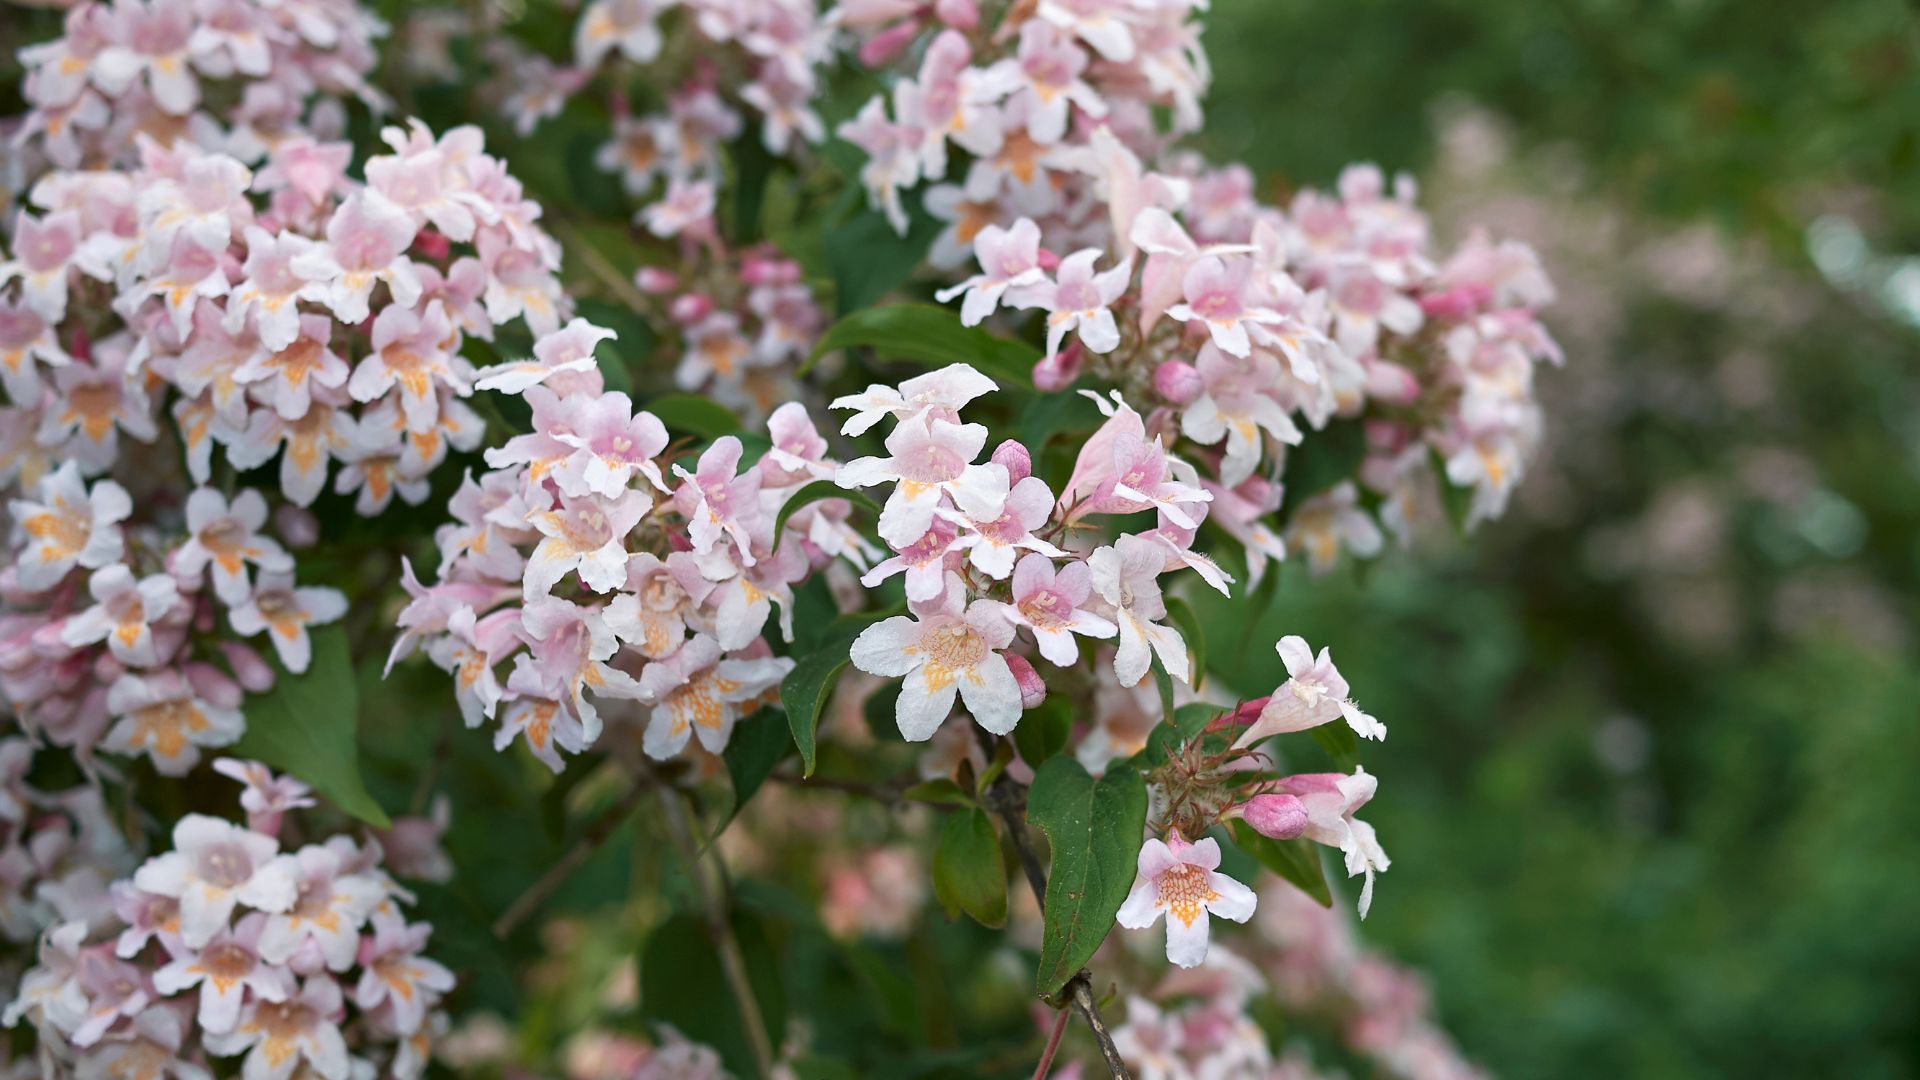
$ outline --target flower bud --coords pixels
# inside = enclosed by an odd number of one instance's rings
[[[311,547],[319,538],[319,524],[316,516],[309,510],[289,503],[281,506],[274,513],[275,528],[283,542],[290,548],[299,549]]]
[[[1008,470],[1010,484],[1016,484],[1032,474],[1031,454],[1027,447],[1013,440],[1005,440],[995,449],[991,457],[991,462],[1002,465]]]
[[[655,295],[663,294],[676,290],[679,284],[677,276],[670,271],[657,267],[643,267],[635,273],[635,284],[642,292]]]
[[[1036,364],[1033,370],[1033,378],[1036,388],[1044,392],[1056,392],[1067,389],[1079,375],[1084,359],[1084,351],[1076,340],[1050,358],[1046,358]]]
[[[1033,709],[1045,701],[1047,694],[1046,686],[1030,662],[1024,657],[1014,653],[1008,653],[1004,656],[1020,690],[1023,709]]]
[[[1418,379],[1409,369],[1398,364],[1375,359],[1367,362],[1365,384],[1367,396],[1386,404],[1397,405],[1410,404],[1419,397],[1421,389]]]
[[[213,665],[203,662],[193,662],[182,666],[181,670],[193,692],[202,699],[220,708],[238,708],[242,703],[244,696],[241,686]]]
[[[434,229],[423,229],[417,236],[413,245],[416,251],[435,263],[445,261],[450,252],[451,244],[447,237]]]
[[[669,315],[675,321],[684,324],[693,324],[703,319],[713,311],[714,307],[712,299],[704,294],[690,293],[676,298],[669,307]]]
[[[961,31],[971,31],[978,25],[980,16],[977,5],[971,0],[937,0],[935,7],[935,15],[946,25]]]
[[[240,685],[249,692],[257,694],[271,690],[276,681],[276,673],[259,654],[250,647],[235,641],[220,641],[219,646]]]
[[[1304,833],[1308,824],[1308,813],[1303,803],[1298,797],[1288,794],[1264,794],[1253,797],[1242,808],[1242,815],[1249,826],[1264,836],[1279,840],[1295,839]]]
[[[917,20],[909,19],[888,28],[862,44],[858,54],[862,63],[869,67],[881,67],[887,64],[907,47],[919,33],[920,28]]]
[[[1170,403],[1177,406],[1184,406],[1195,400],[1204,388],[1202,378],[1195,367],[1182,360],[1173,359],[1162,362],[1154,372],[1154,389]]]

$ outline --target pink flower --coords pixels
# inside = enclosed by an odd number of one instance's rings
[[[1066,667],[1078,662],[1079,650],[1073,634],[1096,638],[1111,638],[1118,632],[1114,624],[1083,608],[1092,591],[1091,571],[1086,563],[1074,561],[1056,571],[1048,556],[1030,553],[1021,559],[1012,574],[1012,602],[1002,612],[1010,623],[1029,628],[1042,656],[1057,666]]]
[[[1015,632],[996,603],[987,600],[965,605],[965,591],[957,576],[951,575],[939,600],[915,606],[913,617],[895,616],[866,628],[852,644],[850,661],[863,672],[890,678],[905,677],[896,705],[896,723],[907,741],[927,741],[951,713],[957,694],[981,727],[995,734],[1006,734],[1016,726],[1023,712],[1019,685],[1001,652],[1011,643]]]
[[[234,927],[223,927],[201,946],[185,948],[153,974],[154,986],[162,994],[172,996],[200,986],[197,1020],[204,1032],[217,1035],[231,1032],[238,1023],[243,1001],[250,993],[257,1001],[284,1002],[294,990],[293,976],[285,967],[262,961],[258,947],[267,916],[257,912],[242,917]]]
[[[1118,924],[1129,929],[1146,929],[1164,913],[1167,917],[1167,954],[1169,961],[1183,968],[1194,968],[1204,960],[1208,952],[1210,915],[1243,923],[1252,917],[1258,900],[1251,888],[1218,872],[1221,855],[1217,841],[1209,837],[1190,845],[1175,832],[1166,843],[1152,837],[1146,840],[1138,856],[1136,881],[1115,918]]]
[[[409,309],[420,298],[421,282],[414,266],[405,254],[418,230],[410,215],[375,193],[357,193],[347,198],[334,212],[326,227],[326,242],[296,256],[289,263],[294,273],[320,287],[316,293],[341,321],[357,325],[369,316],[369,297],[376,283],[386,282],[395,306]]]
[[[293,560],[276,542],[259,534],[269,515],[264,497],[255,488],[242,489],[230,503],[218,490],[202,487],[191,493],[186,504],[187,527],[191,536],[173,555],[171,568],[183,583],[195,584],[210,565],[215,593],[228,605],[244,604],[252,591],[245,564],[252,563],[264,571],[287,573],[293,570]]]
[[[245,232],[247,258],[242,268],[243,278],[230,291],[224,321],[229,332],[239,332],[251,313],[257,334],[269,352],[285,349],[301,335],[302,323],[297,304],[300,299],[320,299],[320,290],[292,271],[293,262],[313,249],[314,241],[289,231],[271,234],[256,225],[248,225]]]
[[[706,634],[695,634],[669,657],[649,663],[639,681],[643,699],[654,704],[644,738],[645,753],[660,761],[678,755],[693,734],[707,751],[717,754],[724,751],[735,723],[784,678],[794,665],[791,659],[766,656],[756,658],[724,657],[719,642]],[[761,723],[779,722],[762,718]]]
[[[1235,743],[1247,747],[1275,734],[1305,730],[1341,717],[1362,738],[1385,739],[1386,726],[1359,709],[1349,697],[1349,685],[1331,662],[1329,649],[1323,648],[1316,659],[1303,637],[1288,635],[1275,646],[1289,673],[1289,679],[1273,694],[1257,720]]]
[[[116,0],[115,11],[121,25],[115,43],[102,50],[94,63],[94,80],[110,97],[120,97],[134,81],[144,75],[155,103],[167,112],[179,117],[191,112],[200,99],[199,82],[189,65],[189,43],[195,20],[188,0]]]
[[[674,495],[674,506],[688,521],[688,530],[695,552],[702,554],[712,551],[723,536],[731,540],[743,566],[754,566],[751,532],[761,525],[763,516],[759,503],[760,473],[754,468],[742,473],[737,469],[744,449],[738,437],[723,436],[701,455],[692,474],[676,463],[671,469],[683,482]]]
[[[108,713],[119,718],[101,742],[102,748],[118,753],[146,752],[163,775],[182,776],[199,760],[200,748],[230,745],[245,731],[245,719],[231,703],[218,703],[205,699],[186,678],[170,670],[147,676],[121,675],[108,690],[105,703]],[[232,703],[239,701],[236,689]]]
[[[1215,346],[1233,356],[1246,357],[1251,351],[1248,324],[1276,324],[1285,322],[1285,317],[1278,311],[1262,306],[1251,293],[1252,260],[1236,258],[1229,262],[1216,255],[1204,255],[1189,263],[1182,280],[1184,302],[1172,305],[1166,312],[1170,317],[1186,322],[1199,322],[1206,327]]]
[[[280,853],[277,840],[203,814],[188,814],[172,829],[173,849],[149,860],[135,872],[134,885],[146,893],[177,899],[180,905],[180,935],[188,948],[201,949],[226,929],[237,904],[263,912],[287,911],[297,897],[295,861]]]
[[[896,388],[873,384],[863,394],[844,396],[833,401],[829,408],[854,410],[854,414],[842,425],[841,434],[849,436],[861,435],[889,415],[901,423],[925,414],[931,418],[958,424],[960,409],[979,396],[997,389],[996,383],[967,364],[958,363],[909,379]]]
[[[298,993],[279,1003],[256,999],[249,1001],[238,1024],[229,1034],[203,1034],[203,1042],[209,1052],[224,1058],[247,1053],[241,1074],[251,1080],[288,1080],[304,1065],[315,1075],[330,1080],[344,1080],[349,1074],[351,1060],[336,1018],[342,1015],[344,1003],[338,984],[324,973],[306,978]]]
[[[1066,135],[1071,108],[1076,105],[1086,114],[1099,119],[1108,111],[1103,99],[1081,77],[1088,65],[1088,56],[1045,19],[1031,19],[1021,25],[1017,56],[997,62],[982,75],[978,92],[984,97],[1012,96],[1026,99],[1028,114],[1027,130],[1034,140],[1047,146],[1058,142]]]
[[[1263,456],[1263,433],[1289,445],[1298,445],[1305,437],[1272,392],[1281,382],[1278,360],[1261,352],[1238,360],[1209,342],[1201,348],[1197,372],[1203,389],[1181,413],[1181,433],[1201,445],[1213,445],[1225,440],[1226,450],[1220,468],[1221,482],[1230,488],[1251,478]]]
[[[311,643],[307,627],[337,621],[347,610],[347,600],[339,590],[323,587],[296,587],[291,572],[263,571],[251,595],[242,603],[231,607],[229,618],[234,631],[244,637],[252,637],[265,630],[281,661],[288,671],[297,674],[305,672],[311,661]]]
[[[1150,667],[1150,652],[1158,655],[1170,676],[1184,683],[1191,680],[1186,644],[1178,631],[1156,621],[1167,614],[1157,578],[1166,566],[1165,549],[1155,541],[1125,533],[1112,545],[1097,549],[1087,559],[1093,588],[1106,603],[1118,628],[1118,646],[1114,660],[1114,672],[1122,686],[1133,686],[1142,680]]]
[[[881,537],[898,549],[925,535],[946,496],[964,513],[977,519],[993,520],[1000,516],[1008,493],[1008,475],[1003,465],[973,463],[983,449],[988,430],[983,425],[954,423],[922,414],[897,425],[884,442],[890,456],[861,458],[841,465],[834,479],[841,488],[854,489],[892,481],[895,485],[882,511],[878,527]]]
[[[124,564],[115,564],[96,571],[89,580],[89,590],[96,604],[68,618],[61,630],[61,643],[77,648],[105,641],[111,654],[122,663],[135,667],[152,666],[157,660],[152,624],[165,616],[178,601],[178,585],[170,575],[158,574],[137,580]]]
[[[245,787],[240,797],[240,804],[249,816],[249,829],[272,836],[277,836],[281,818],[287,811],[316,805],[309,786],[291,776],[275,776],[265,764],[231,758],[218,758],[212,763],[215,771],[241,782]]]
[[[554,434],[559,441],[576,449],[552,474],[562,493],[573,496],[597,495],[610,500],[623,496],[636,472],[647,479],[660,492],[669,490],[654,459],[666,449],[669,437],[663,423],[650,412],[634,410],[626,393],[615,391],[591,399],[576,409],[571,429]]]
[[[895,555],[877,564],[859,580],[864,587],[872,588],[896,574],[905,573],[905,591],[909,601],[925,601],[935,599],[944,588],[947,571],[959,569],[959,559],[950,557],[957,549],[958,526],[951,521],[936,517],[925,533],[912,543],[897,549]]]
[[[13,258],[0,263],[0,286],[18,277],[22,284],[21,299],[25,306],[49,323],[59,323],[66,314],[69,270],[79,253],[82,238],[80,215],[71,211],[56,212],[37,219],[22,211],[17,215],[12,245]]]
[[[1057,354],[1068,330],[1076,331],[1081,345],[1095,353],[1109,353],[1121,342],[1117,324],[1109,307],[1126,292],[1132,271],[1131,259],[1096,275],[1093,268],[1102,251],[1090,247],[1063,258],[1053,281],[1044,281],[1010,292],[1006,300],[1014,307],[1043,309],[1048,312],[1047,359]]]
[[[54,332],[54,324],[23,303],[0,299],[0,383],[14,402],[31,402],[39,400],[42,383],[35,360],[52,367],[60,367],[71,363],[71,358],[59,345]]]
[[[407,924],[399,915],[379,912],[372,917],[373,934],[361,943],[360,960],[364,970],[354,990],[354,1003],[364,1010],[373,1010],[384,1004],[390,1009],[393,1026],[404,1035],[418,1031],[425,1020],[429,1003],[454,988],[455,978],[442,964],[421,955],[432,930],[426,923]]]
[[[584,695],[590,689],[598,696],[640,698],[642,689],[630,675],[606,663],[619,649],[617,638],[597,610],[545,596],[526,603],[519,620],[530,651],[518,656],[507,685],[510,692],[559,701],[579,726],[580,745],[567,748],[579,750],[597,739],[601,726],[598,712]]]
[[[1317,575],[1327,572],[1336,564],[1343,547],[1362,559],[1377,555],[1384,545],[1384,537],[1370,515],[1358,506],[1358,488],[1350,481],[1342,481],[1333,488],[1304,501],[1290,518],[1285,535],[1287,546],[1305,549],[1310,571]]]
[[[961,320],[966,327],[978,325],[997,308],[1003,295],[1011,290],[1043,283],[1047,277],[1039,262],[1040,229],[1031,219],[1022,217],[1009,230],[988,224],[974,239],[974,251],[982,272],[935,295],[942,304],[963,293]]]
[[[78,464],[70,460],[40,479],[37,500],[17,499],[9,504],[9,515],[29,540],[16,556],[14,571],[20,586],[33,591],[51,587],[76,566],[97,570],[120,560],[124,544],[119,523],[132,513],[131,499],[124,488],[110,480],[96,481],[90,490],[82,480]]]
[[[372,324],[372,353],[358,362],[346,386],[356,402],[373,402],[398,385],[408,432],[431,432],[440,414],[439,388],[443,386],[462,397],[470,391],[470,367],[464,359],[447,351],[457,335],[441,302],[433,299],[419,312],[397,303],[383,308]]]
[[[230,382],[244,387],[273,405],[275,412],[285,420],[299,420],[307,414],[317,391],[338,390],[349,382],[350,366],[329,347],[334,321],[323,315],[302,315],[295,322],[295,333],[281,345],[252,350],[244,361],[230,373]]]
[[[528,520],[544,537],[528,559],[524,579],[525,597],[530,600],[547,594],[567,573],[578,573],[581,583],[596,592],[606,592],[620,587],[626,579],[626,536],[651,507],[651,501],[644,493],[629,489],[616,499],[561,495],[553,508],[533,513]]]
[[[474,385],[478,390],[497,390],[504,393],[520,394],[530,387],[560,376],[598,371],[594,354],[599,342],[617,338],[616,332],[575,317],[562,329],[544,335],[534,344],[534,358],[490,366],[480,371]]]
[[[1365,874],[1365,882],[1358,904],[1359,915],[1364,919],[1370,907],[1375,873],[1389,869],[1390,861],[1376,839],[1373,829],[1353,816],[1375,793],[1378,781],[1357,765],[1352,776],[1334,773],[1296,775],[1284,778],[1277,785],[1278,792],[1299,798],[1307,813],[1308,822],[1303,834],[1315,842],[1338,848],[1342,852],[1349,877]]]
[[[1018,551],[1028,551],[1055,558],[1064,558],[1068,554],[1033,533],[1050,519],[1054,501],[1052,493],[1039,477],[1027,476],[1011,487],[999,516],[985,521],[960,511],[941,508],[936,513],[962,525],[962,530],[955,543],[957,549],[966,551],[972,565],[994,580],[1004,580],[1012,573]]]

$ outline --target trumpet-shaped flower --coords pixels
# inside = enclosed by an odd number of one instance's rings
[[[1165,841],[1147,838],[1138,856],[1136,881],[1115,917],[1118,924],[1129,929],[1146,929],[1164,913],[1167,919],[1167,954],[1169,961],[1184,969],[1198,966],[1207,956],[1212,915],[1243,923],[1251,918],[1258,902],[1255,893],[1245,885],[1217,871],[1222,857],[1217,841],[1210,837],[1191,844],[1175,833]]]
[[[174,849],[148,860],[134,875],[134,886],[145,892],[179,901],[181,939],[190,948],[203,948],[226,928],[236,906],[242,904],[259,912],[285,912],[297,898],[296,864],[291,857],[280,854],[277,840],[203,814],[188,814],[173,828]]]
[[[1157,578],[1168,563],[1164,546],[1153,540],[1125,533],[1111,546],[1099,548],[1087,558],[1093,588],[1106,603],[1118,628],[1118,646],[1114,660],[1114,672],[1122,686],[1134,686],[1146,675],[1151,663],[1150,653],[1158,654],[1169,675],[1185,683],[1191,679],[1186,644],[1178,631],[1158,622],[1167,612]]]
[[[1012,602],[1003,611],[1009,622],[1030,630],[1042,656],[1057,666],[1071,666],[1079,660],[1079,650],[1073,634],[1096,638],[1111,638],[1118,632],[1114,624],[1083,608],[1092,591],[1092,574],[1086,562],[1072,562],[1056,571],[1050,559],[1044,554],[1029,554],[1021,558],[1012,575]]]
[[[1007,469],[996,463],[974,464],[988,436],[983,425],[954,423],[922,414],[898,424],[885,441],[889,457],[865,457],[843,464],[834,478],[839,487],[852,489],[890,482],[896,484],[882,511],[878,531],[884,540],[900,549],[926,534],[945,495],[963,512],[974,519],[991,520],[1000,517],[1009,489]]]
[[[886,678],[905,677],[896,705],[896,723],[907,741],[929,740],[952,711],[957,694],[981,727],[995,734],[1006,734],[1016,726],[1023,711],[1019,686],[1001,651],[1011,644],[1015,630],[1001,613],[1001,605],[990,601],[965,602],[965,591],[957,576],[949,574],[946,588],[937,600],[916,606],[913,616],[894,616],[865,629],[851,646],[851,661],[857,669]]]
[[[170,575],[158,574],[137,580],[124,564],[115,564],[94,572],[88,586],[96,604],[69,618],[61,629],[61,642],[73,648],[105,641],[111,654],[122,663],[136,667],[152,666],[158,659],[152,624],[170,612],[178,600],[178,584]]]
[[[70,460],[40,479],[37,500],[14,500],[9,507],[9,515],[29,540],[17,555],[14,570],[20,585],[32,591],[51,587],[76,566],[96,570],[118,561],[125,547],[119,524],[132,513],[132,500],[124,488],[110,480],[95,481],[90,490],[81,478],[78,463]]]

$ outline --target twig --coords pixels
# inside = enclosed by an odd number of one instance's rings
[[[594,820],[580,839],[537,880],[522,893],[494,923],[492,929],[497,938],[506,938],[579,868],[610,836],[633,811],[647,792],[646,785],[636,784],[617,803]]]
[[[1047,883],[1044,870],[1026,835],[1023,816],[1015,813],[1024,803],[1024,795],[1018,782],[1004,774],[989,789],[989,804],[1001,817],[1021,862],[1035,899],[1044,912]],[[1072,1006],[1084,1019],[1093,1035],[1111,1077],[1115,1080],[1130,1080],[1130,1074],[1101,1016],[1091,990],[1091,973],[1083,968],[1068,981],[1065,988]]]
[[[651,783],[657,792],[673,839],[686,865],[687,872],[721,963],[722,971],[738,1009],[760,1076],[764,1079],[773,1076],[774,1055],[765,1026],[727,910],[726,897],[715,896],[707,881],[697,839],[676,791],[669,784]]]
[[[1046,1080],[1064,1032],[1070,1013],[1064,1008],[1057,1012],[1047,1044],[1033,1074],[1033,1080]]]
[[[790,772],[775,771],[769,775],[769,779],[804,789],[811,788],[842,791],[885,803],[898,803],[905,788],[897,784],[873,784],[820,776],[806,777]]]

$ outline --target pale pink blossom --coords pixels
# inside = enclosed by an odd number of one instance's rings
[[[904,381],[897,388],[874,384],[861,394],[844,396],[833,401],[829,408],[854,410],[854,414],[841,426],[842,435],[856,436],[870,429],[889,415],[901,422],[926,414],[933,419],[959,423],[959,409],[980,396],[997,389],[997,383],[967,364],[957,363]]]
[[[88,582],[94,605],[68,618],[61,630],[60,641],[71,647],[83,647],[104,641],[114,658],[132,667],[152,666],[158,659],[153,624],[167,615],[179,600],[177,583],[172,576],[160,573],[138,580],[124,564],[114,564],[95,571]]]
[[[1118,326],[1110,306],[1126,292],[1132,269],[1130,260],[1096,274],[1094,264],[1101,254],[1100,248],[1086,248],[1064,258],[1052,280],[1024,286],[1008,293],[1007,302],[1014,307],[1038,308],[1047,312],[1047,359],[1056,355],[1068,331],[1076,331],[1079,342],[1092,353],[1109,353],[1121,343]]]
[[[266,1002],[284,1002],[294,989],[293,975],[285,967],[263,961],[258,947],[267,916],[256,911],[240,918],[234,926],[223,926],[200,946],[186,946],[153,974],[154,986],[160,993],[171,996],[199,987],[198,1024],[207,1034],[227,1034],[238,1025],[243,1001],[249,997]]]
[[[770,657],[724,657],[720,643],[703,633],[688,638],[671,656],[649,663],[639,679],[643,700],[653,703],[651,715],[644,737],[644,752],[660,761],[680,754],[692,734],[708,752],[717,754],[724,751],[736,722],[777,685],[793,667],[792,659]],[[775,719],[764,717],[757,722],[778,723]]]
[[[1080,652],[1073,634],[1094,638],[1113,638],[1118,627],[1083,607],[1092,593],[1092,574],[1086,562],[1071,562],[1056,571],[1049,557],[1041,554],[1029,554],[1021,558],[1012,575],[1012,601],[1003,612],[1009,622],[1029,629],[1042,656],[1057,666],[1066,667],[1078,663]]]
[[[180,907],[180,935],[188,948],[203,948],[225,929],[238,904],[262,912],[283,912],[297,899],[296,864],[291,857],[280,854],[277,840],[203,814],[187,814],[172,830],[173,849],[146,861],[134,875],[134,885],[145,892],[178,900]]]
[[[713,550],[723,537],[731,541],[743,566],[753,567],[752,533],[761,523],[762,514],[759,502],[760,474],[756,469],[738,470],[744,446],[736,436],[723,436],[701,455],[692,474],[676,463],[671,469],[683,482],[674,495],[674,506],[688,521],[688,530],[695,552],[704,554]]]
[[[190,538],[173,553],[171,569],[185,583],[197,583],[210,567],[215,594],[230,605],[244,603],[251,592],[247,563],[269,572],[291,572],[294,560],[275,541],[260,534],[267,521],[268,511],[264,497],[254,488],[244,488],[230,501],[216,489],[201,487],[190,493],[186,503],[186,522]]]
[[[626,536],[651,507],[651,501],[644,493],[630,489],[613,499],[561,495],[553,508],[532,513],[528,522],[544,537],[528,559],[524,578],[525,597],[530,600],[547,594],[566,574],[577,573],[582,584],[598,593],[619,588],[626,580]]]
[[[1157,621],[1167,614],[1157,578],[1166,566],[1166,552],[1156,541],[1125,533],[1111,546],[1100,547],[1087,558],[1092,586],[1110,610],[1109,616],[1118,627],[1118,645],[1114,660],[1114,672],[1122,686],[1133,686],[1144,678],[1151,664],[1150,654],[1157,654],[1169,675],[1182,682],[1190,682],[1190,667],[1185,641],[1178,631]]]
[[[254,637],[264,630],[286,670],[296,674],[305,673],[311,661],[310,626],[336,622],[347,610],[347,600],[339,590],[327,587],[297,587],[290,572],[263,571],[246,602],[230,607],[229,619],[234,631],[244,637]]]
[[[1275,734],[1305,730],[1341,718],[1360,736],[1371,739],[1385,739],[1386,726],[1358,708],[1349,695],[1349,685],[1330,660],[1330,650],[1324,647],[1316,658],[1303,638],[1290,634],[1275,645],[1290,677],[1271,697],[1256,721],[1235,743],[1247,747]]]
[[[989,224],[974,237],[973,248],[982,272],[937,293],[936,297],[942,304],[963,293],[961,320],[965,326],[975,326],[993,313],[1008,290],[1022,288],[1043,282],[1047,277],[1039,261],[1040,230],[1031,219],[1021,218],[1009,229]]]
[[[1258,900],[1251,888],[1218,872],[1221,855],[1218,842],[1209,836],[1191,845],[1174,832],[1165,842],[1151,837],[1145,841],[1138,856],[1136,881],[1116,916],[1118,924],[1129,929],[1146,929],[1164,912],[1167,918],[1167,954],[1169,961],[1183,968],[1197,967],[1207,956],[1212,915],[1243,923],[1252,917]]]
[[[924,412],[897,425],[885,441],[888,457],[864,457],[841,465],[834,480],[842,488],[852,489],[890,482],[895,485],[882,511],[877,531],[896,549],[912,543],[928,530],[945,496],[964,513],[977,519],[996,520],[1004,507],[1009,487],[1007,469],[995,463],[975,464],[988,434],[986,427],[976,424],[960,424],[934,418]]]
[[[914,615],[890,617],[863,630],[851,647],[851,661],[858,670],[889,678],[904,677],[896,705],[896,723],[907,741],[927,741],[950,714],[957,695],[980,726],[993,734],[1006,734],[1016,726],[1023,712],[1019,687],[1001,651],[1013,642],[1014,628],[1001,613],[1001,605],[990,601],[965,602],[965,591],[957,576],[949,575],[947,586],[939,600],[915,606]]]
[[[1338,848],[1342,852],[1349,877],[1365,874],[1365,881],[1358,903],[1359,914],[1364,919],[1370,908],[1375,874],[1389,869],[1390,861],[1380,846],[1370,825],[1355,819],[1354,814],[1372,798],[1377,788],[1377,779],[1357,765],[1352,776],[1336,773],[1294,775],[1278,781],[1276,791],[1299,798],[1309,817],[1304,835],[1315,842]]]
[[[99,569],[119,561],[125,547],[119,523],[131,515],[132,503],[126,490],[111,480],[95,481],[90,490],[81,477],[78,463],[70,460],[40,479],[37,499],[17,499],[10,503],[8,513],[17,528],[28,540],[17,553],[13,571],[20,585],[32,591],[51,587],[74,568]]]

